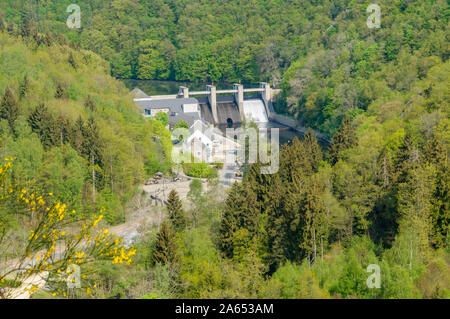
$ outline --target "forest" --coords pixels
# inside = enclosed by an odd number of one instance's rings
[[[108,224],[122,223],[127,202],[138,193],[137,185],[156,171],[170,172],[170,134],[159,121],[142,119],[119,78],[213,82],[250,82],[267,81],[283,90],[275,111],[291,116],[304,126],[318,130],[332,138],[329,147],[320,146],[312,130],[281,148],[279,172],[271,175],[261,175],[259,162],[247,167],[242,183],[236,183],[225,192],[212,173],[206,186],[193,180],[186,202],[174,190],[162,212],[168,217],[160,225],[143,229],[141,240],[136,243],[136,255],[129,265],[96,262],[97,272],[88,278],[91,290],[78,292],[74,297],[83,298],[450,298],[449,178],[450,122],[449,2],[442,0],[412,1],[378,1],[382,15],[380,29],[366,27],[367,1],[287,0],[157,0],[83,1],[81,29],[68,29],[66,25],[68,1],[0,1],[0,128],[2,156],[15,158],[10,178],[26,186],[54,193],[86,217],[103,207]],[[381,271],[381,288],[371,289],[366,283],[368,265],[378,265]],[[9,228],[22,228],[13,213],[6,221]],[[35,298],[59,298],[65,295],[36,292]]]

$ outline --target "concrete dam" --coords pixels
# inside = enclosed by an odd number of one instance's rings
[[[188,87],[180,86],[178,94],[170,95],[148,96],[143,92],[138,89],[133,90],[135,94],[135,101],[144,111],[144,116],[153,116],[160,112],[164,112],[168,114],[169,120],[169,124],[172,128],[178,121],[183,120],[192,125],[196,120],[200,119],[214,126],[221,127],[225,126],[229,127],[242,124],[244,120],[248,122],[253,121],[257,123],[268,123],[274,113],[272,101],[274,97],[281,90],[273,90],[268,83],[260,83],[259,88],[245,88],[240,84],[234,84],[232,89],[222,90],[217,90],[215,86],[211,85],[207,85],[205,91],[190,91]]]

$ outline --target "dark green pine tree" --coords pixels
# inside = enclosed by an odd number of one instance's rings
[[[78,67],[78,63],[77,63],[73,54],[73,52],[70,52],[68,59],[69,64],[75,69],[79,68]]]
[[[310,129],[309,127],[304,136],[303,142],[305,155],[307,155],[309,161],[312,169],[315,172],[317,172],[319,165],[323,158],[323,156],[322,151],[318,143],[316,136],[314,132],[311,128]]]
[[[90,117],[86,123],[86,124],[81,127],[83,136],[82,147],[82,152],[92,165],[97,165],[102,166],[101,147],[101,141],[99,133],[98,127],[94,119],[95,118]]]
[[[302,233],[303,237],[300,246],[303,249],[304,253],[310,263],[316,262],[319,251],[321,256],[323,256],[323,246],[327,243],[328,235],[328,222],[326,212],[326,208],[320,196],[321,194],[321,187],[318,181],[314,177],[301,199],[299,207],[299,216],[302,220],[301,221]]]
[[[171,190],[168,197],[167,204],[168,213],[168,217],[172,225],[176,231],[182,231],[185,229],[187,221],[186,220],[185,212],[183,208],[181,200],[179,198],[178,194],[175,190]]]
[[[60,82],[58,82],[56,86],[56,90],[55,95],[56,98],[61,99],[65,97],[66,95],[66,89],[64,84]]]
[[[447,160],[438,165],[437,169],[435,190],[432,196],[432,210],[431,214],[432,224],[432,245],[438,248],[444,247],[448,244],[450,224],[450,166],[448,160]]]
[[[233,258],[234,240],[234,235],[237,230],[244,228],[248,230],[250,234],[255,234],[257,230],[257,219],[259,211],[255,194],[247,187],[241,183],[235,182],[229,190],[228,196],[225,202],[225,206],[220,226],[221,249],[225,256],[229,258]]]
[[[19,108],[18,103],[12,91],[8,85],[5,89],[4,94],[1,101],[0,108],[0,118],[5,119],[8,121],[9,125],[14,132],[14,123],[16,120],[19,114]]]
[[[36,133],[40,138],[43,146],[47,148],[53,145],[53,139],[51,135],[51,127],[53,120],[52,114],[48,110],[46,106],[42,102],[32,111],[28,119],[28,123],[31,125],[32,131]]]
[[[272,178],[271,183],[271,190],[270,195],[272,200],[270,206],[266,208],[267,214],[267,238],[268,254],[266,261],[269,267],[269,273],[275,272],[278,267],[286,258],[286,244],[288,236],[288,224],[284,208],[284,197],[287,196],[286,192],[286,188],[281,179],[279,174],[275,174]]]
[[[84,126],[83,130],[82,153],[88,161],[90,165],[91,176],[92,180],[92,198],[94,206],[96,202],[96,189],[101,180],[98,180],[97,172],[100,172],[103,165],[101,153],[101,149],[102,147],[98,129],[95,120],[91,117]]]
[[[56,119],[55,126],[55,131],[58,142],[62,145],[66,143],[68,143],[72,144],[73,138],[72,134],[73,132],[72,124],[70,120],[66,117],[60,114]]]
[[[410,172],[418,168],[420,163],[419,152],[414,142],[414,139],[411,133],[407,132],[405,136],[402,143],[396,153],[393,162],[395,178],[397,184],[405,182]]]
[[[176,233],[168,222],[164,221],[161,225],[158,234],[157,232],[155,247],[153,254],[152,259],[155,264],[160,264],[164,265],[171,264],[173,265],[179,263],[179,257],[177,253]]]
[[[432,195],[432,209],[431,214],[432,230],[431,241],[433,246],[437,248],[446,247],[450,221],[450,168],[447,150],[444,144],[436,134],[433,134],[425,146],[423,154],[424,160],[426,162],[434,164],[436,168],[435,183],[435,189]]]
[[[302,186],[305,173],[305,170],[308,171],[310,167],[307,160],[305,160],[306,156],[304,150],[304,146],[302,142],[296,137],[295,137],[290,145],[284,145],[280,151],[280,167],[279,172],[281,179],[288,187],[289,191],[294,192],[300,192]]]
[[[435,164],[439,164],[443,163],[448,160],[447,159],[447,152],[446,148],[444,144],[441,140],[436,134],[433,134],[431,138],[427,141],[427,143],[424,148],[423,153],[423,157],[425,162],[427,162]]]
[[[341,152],[350,148],[357,146],[358,142],[357,136],[355,131],[349,118],[349,117],[345,116],[342,121],[340,126],[338,130],[333,137],[329,152],[329,156],[330,162],[334,165],[340,158]]]
[[[34,37],[36,33],[36,29],[33,14],[31,9],[27,6],[22,10],[21,15],[21,19],[20,34],[23,38],[27,38]]]
[[[19,86],[19,98],[21,99],[26,96],[27,92],[28,94],[30,84],[29,81],[28,76],[26,73],[22,81]]]
[[[84,139],[83,134],[85,129],[85,125],[84,121],[81,116],[79,116],[74,125],[72,129],[72,132],[71,137],[72,135],[71,143],[73,148],[81,155],[83,155],[83,149]]]

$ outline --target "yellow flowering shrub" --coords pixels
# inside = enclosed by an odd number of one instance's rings
[[[96,270],[90,266],[94,261],[109,260],[114,264],[130,264],[136,251],[133,247],[129,248],[124,246],[122,238],[117,237],[106,229],[98,227],[103,215],[99,215],[93,220],[77,220],[72,217],[76,212],[69,212],[66,204],[61,202],[51,193],[46,195],[32,192],[8,179],[8,173],[13,165],[13,159],[5,159],[4,163],[0,168],[0,248],[9,246],[4,241],[9,228],[2,221],[5,214],[19,214],[24,215],[27,222],[24,227],[29,228],[29,235],[23,248],[20,252],[15,252],[16,258],[8,257],[6,251],[0,251],[0,283],[11,278],[19,282],[25,282],[37,275],[45,275],[45,280],[49,286],[55,289],[53,294],[59,293],[66,295],[67,281],[75,282],[74,274],[76,268],[72,265],[83,266],[82,279],[86,278]],[[31,279],[31,284],[23,289],[32,294],[38,288]],[[8,297],[8,293],[12,289],[6,289],[4,297]],[[90,287],[84,287],[85,291],[90,292]]]

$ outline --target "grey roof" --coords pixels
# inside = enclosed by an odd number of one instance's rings
[[[200,119],[200,117],[198,113],[179,113],[175,116],[171,116],[169,113],[169,125],[172,127],[181,120],[182,120],[186,121],[189,125],[190,127],[196,120]]]
[[[152,100],[136,101],[136,102],[140,107],[145,109],[162,108],[169,108],[171,112],[183,112],[182,107],[183,104],[199,104],[198,100],[194,98],[179,98],[175,99],[166,99]]]
[[[139,106],[144,109],[158,109],[167,108],[169,109],[168,116],[168,121],[170,126],[173,127],[178,121],[182,120],[186,121],[190,126],[197,120],[201,118],[197,112],[184,113],[182,107],[185,104],[199,104],[198,100],[194,98],[178,98],[176,99],[163,99],[153,100],[135,101]],[[177,115],[172,115],[174,113]]]
[[[133,99],[134,98],[148,98],[149,96],[144,92],[138,88],[137,87],[133,89],[130,93]]]

